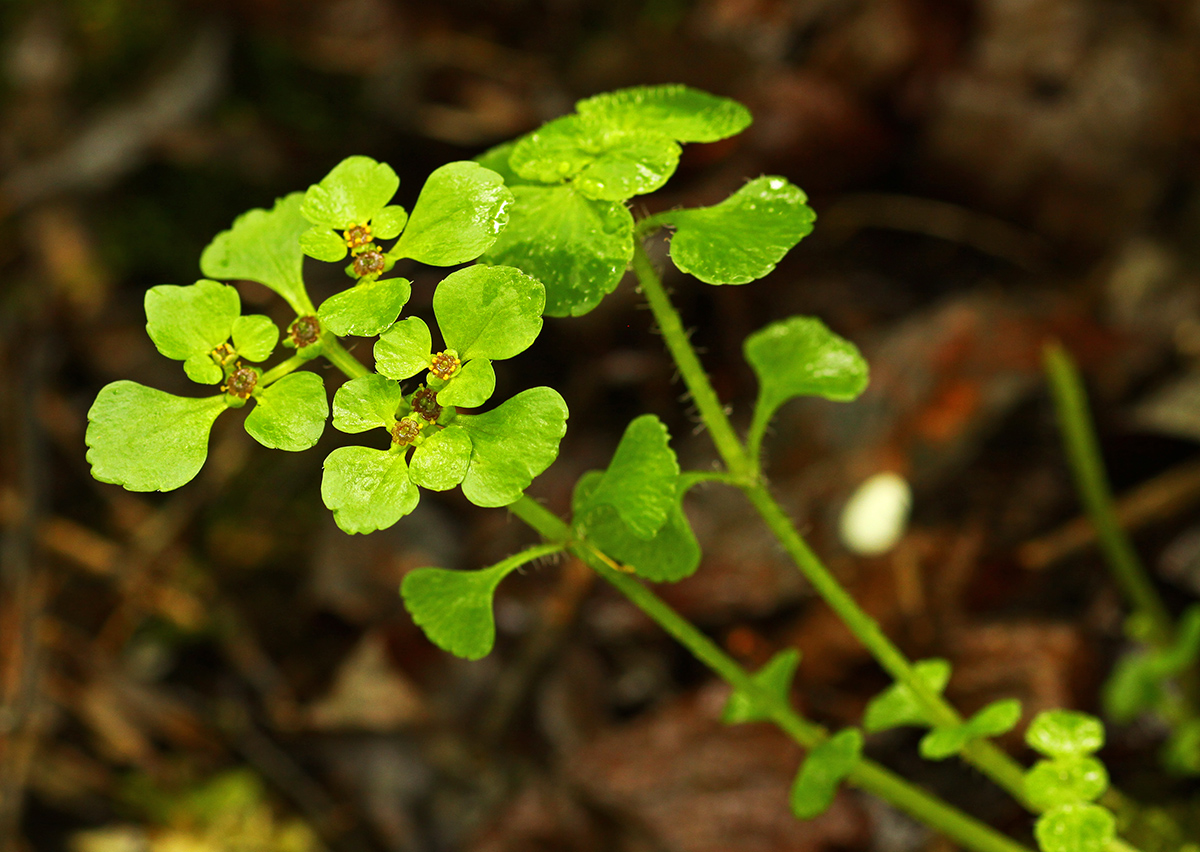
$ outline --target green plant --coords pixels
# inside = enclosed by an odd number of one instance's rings
[[[989,739],[1018,724],[1020,704],[1001,700],[966,720],[941,696],[950,668],[943,660],[912,663],[861,609],[810,549],[770,492],[760,458],[767,427],[779,407],[800,396],[850,402],[867,386],[868,368],[855,346],[812,317],[793,317],[773,323],[746,339],[744,353],[759,382],[758,398],[744,439],[733,427],[643,246],[647,237],[670,228],[672,263],[709,285],[740,285],[762,277],[812,229],[815,217],[803,192],[781,177],[758,177],[714,207],[664,212],[635,222],[627,201],[662,187],[677,166],[681,143],[713,141],[738,133],[751,122],[740,104],[681,86],[626,89],[580,101],[575,112],[467,163],[452,163],[431,174],[410,217],[391,202],[399,182],[389,166],[353,156],[308,190],[242,216],[203,253],[200,269],[213,279],[253,279],[275,290],[297,312],[284,340],[296,353],[264,372],[248,364],[269,358],[277,332],[260,318],[240,318],[235,291],[208,279],[186,288],[156,288],[147,295],[148,332],[163,354],[184,361],[189,378],[221,388],[212,396],[189,400],[123,381],[102,389],[89,415],[88,454],[96,478],[135,490],[168,490],[189,481],[204,463],[208,428],[221,412],[253,403],[245,428],[265,446],[297,451],[316,444],[328,414],[319,374],[298,369],[323,356],[348,377],[333,396],[333,426],[347,434],[384,430],[378,445],[338,448],[325,460],[322,495],[342,530],[359,534],[389,526],[416,506],[421,491],[456,488],[478,506],[507,507],[546,541],[479,572],[423,568],[408,574],[400,589],[408,610],[434,643],[470,659],[488,654],[495,639],[491,597],[505,576],[531,560],[566,550],[592,567],[733,687],[726,722],[771,721],[809,752],[791,791],[794,811],[805,818],[823,811],[842,782],[873,792],[970,848],[985,852],[1026,848],[863,757],[864,734],[854,727],[833,734],[795,712],[788,697],[799,655],[785,650],[754,675],[746,671],[638,580],[675,581],[697,570],[701,553],[681,505],[687,490],[704,480],[741,490],[799,569],[896,682],[872,703],[863,725],[870,732],[903,724],[926,727],[921,752],[931,760],[960,755],[1044,820],[1068,805],[1027,784],[1028,772]],[[492,362],[518,356],[538,337],[543,316],[583,315],[611,292],[630,266],[724,467],[721,471],[681,471],[665,425],[649,414],[630,422],[607,469],[586,474],[576,486],[569,523],[523,495],[532,480],[553,462],[566,427],[567,405],[553,388],[529,388],[483,413],[463,412],[489,402],[496,385]],[[419,318],[400,318],[411,282],[388,274],[400,258],[445,266],[481,260],[446,277],[432,295],[440,342]],[[314,308],[300,274],[304,254],[345,266],[353,285]],[[1095,820],[1087,816],[1079,830],[1039,830],[1046,851],[1130,848],[1110,832],[1079,840]],[[338,337],[376,335],[373,371],[348,354]],[[1104,801],[1121,812],[1129,803],[1110,789]]]

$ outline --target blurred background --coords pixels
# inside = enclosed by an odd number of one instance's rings
[[[768,446],[775,491],[848,588],[913,657],[947,656],[956,669],[947,694],[967,712],[1005,695],[1022,698],[1028,715],[1055,705],[1096,711],[1098,687],[1120,651],[1123,608],[1081,526],[1040,368],[1042,342],[1059,337],[1084,368],[1124,515],[1173,608],[1200,592],[1200,266],[1200,5],[1190,0],[450,0],[5,0],[0,6],[0,560],[0,848],[17,852],[400,852],[542,850],[645,852],[910,851],[953,847],[875,800],[844,790],[824,817],[800,824],[785,799],[800,754],[772,728],[718,724],[726,690],[634,610],[575,563],[533,566],[504,583],[497,601],[498,648],[480,663],[457,661],[425,642],[395,592],[404,572],[423,564],[472,569],[516,551],[531,535],[502,511],[476,509],[455,493],[425,495],[418,510],[389,531],[351,539],[336,529],[319,498],[320,460],[346,438],[330,428],[318,448],[298,455],[263,450],[231,418],[218,424],[202,476],[173,494],[133,494],[91,480],[84,458],[85,415],[100,386],[123,377],[186,395],[190,383],[146,339],[141,298],[149,286],[197,280],[199,251],[239,213],[316,182],[342,157],[362,153],[390,163],[402,177],[399,202],[410,208],[426,175],[570,110],[575,99],[625,85],[678,81],[746,102],[756,121],[740,138],[688,148],[676,179],[634,212],[717,202],[751,176],[779,173],[806,189],[818,214],[817,230],[762,283],[714,288],[667,273],[720,393],[744,425],[756,390],[739,348],[746,334],[789,313],[815,314],[861,347],[874,367],[871,388],[856,404],[791,403]],[[660,592],[748,666],[799,646],[798,707],[829,726],[852,724],[887,680],[786,563],[735,492],[699,488],[687,505],[706,557],[697,576]],[[579,474],[606,463],[628,419],[648,411],[665,419],[685,466],[708,468],[714,457],[629,280],[587,317],[550,320],[534,348],[499,371],[498,399],[537,383],[558,387],[572,410],[561,456],[531,492],[560,513]],[[915,489],[912,525],[884,556],[854,557],[836,539],[837,513],[857,484],[883,469],[902,473]],[[919,762],[914,735],[901,731],[872,738],[869,753],[1005,831],[1028,837],[1029,821],[1005,797],[960,766]],[[1163,731],[1141,724],[1113,731],[1105,759],[1127,792],[1194,815],[1195,785],[1161,777],[1152,758]],[[286,306],[261,286],[240,284],[244,305],[287,323]],[[413,267],[413,313],[427,313],[438,271]],[[315,263],[310,276],[316,301],[346,280]]]

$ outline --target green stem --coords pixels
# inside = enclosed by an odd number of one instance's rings
[[[810,750],[828,737],[824,728],[798,715],[784,699],[759,685],[750,674],[693,625],[677,613],[638,580],[614,568],[615,562],[588,542],[577,540],[567,524],[528,497],[523,497],[509,507],[512,512],[550,541],[569,542],[570,551],[595,570],[702,662],[734,688],[752,696],[757,703],[769,711],[771,720],[795,742]],[[878,764],[863,758],[850,774],[849,783],[881,798],[917,819],[978,852],[1031,852],[1027,848],[921,790]]]
[[[337,367],[350,378],[357,378],[371,374],[369,370],[348,351],[344,348],[338,339],[329,333],[322,336],[322,347],[321,354]]]
[[[259,378],[258,387],[266,387],[307,363],[312,358],[303,354],[298,353],[278,364],[266,372]]]
[[[1148,641],[1157,647],[1168,647],[1173,643],[1174,631],[1172,619],[1142,565],[1129,537],[1118,521],[1097,438],[1089,412],[1086,393],[1079,372],[1069,354],[1057,343],[1049,343],[1044,350],[1044,362],[1066,451],[1078,491],[1097,534],[1098,542],[1116,581],[1133,608],[1149,625]]]

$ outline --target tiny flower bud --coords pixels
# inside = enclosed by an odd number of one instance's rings
[[[378,275],[384,271],[386,264],[386,259],[382,253],[373,248],[355,257],[352,266],[355,276],[361,278]]]
[[[364,224],[362,225],[356,225],[348,229],[344,233],[344,237],[346,244],[352,251],[363,246],[369,245],[372,241],[372,233],[369,225]]]
[[[224,388],[229,394],[241,399],[248,399],[256,386],[258,379],[258,373],[249,367],[239,366],[230,376]]]
[[[422,426],[416,421],[406,417],[396,422],[392,429],[392,442],[400,447],[414,443],[420,433]]]
[[[320,336],[320,324],[318,318],[312,315],[299,317],[289,326],[288,337],[292,344],[298,349],[308,346],[317,342]]]
[[[461,362],[454,350],[447,350],[432,356],[429,372],[434,376],[444,381],[450,379],[460,368]]]
[[[424,419],[429,422],[436,422],[442,412],[442,407],[437,403],[436,392],[429,388],[423,386],[416,391],[411,400],[412,409]]]

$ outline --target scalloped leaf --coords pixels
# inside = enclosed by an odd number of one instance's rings
[[[380,450],[365,447],[351,446],[336,449],[325,459],[321,488],[322,500],[333,513],[335,521],[342,530],[350,534],[367,533],[390,527],[415,509],[419,501],[419,489],[410,480],[404,452]]]
[[[285,375],[256,394],[254,407],[245,420],[245,429],[253,438],[266,447],[294,452],[305,450],[315,445],[323,433],[326,420],[329,416],[329,407],[321,377],[313,372],[307,371]]]
[[[487,263],[514,266],[542,282],[546,290],[545,314],[549,316],[580,316],[593,309],[620,282],[633,255],[633,217],[623,204],[588,199],[567,185],[547,186],[513,186],[514,203],[511,208],[509,224],[483,258]]]
[[[377,371],[390,378],[400,380],[410,378],[429,366],[432,353],[432,337],[428,326],[418,317],[409,317],[394,324],[378,338],[373,351]]]
[[[908,684],[896,682],[868,702],[862,725],[866,731],[873,733],[901,726],[916,726],[929,727],[933,723]],[[914,675],[931,691],[940,696],[950,679],[951,667],[948,661],[938,658],[916,661],[912,666]]]
[[[923,758],[931,760],[942,760],[956,753],[973,740],[1000,735],[1012,729],[1019,722],[1021,714],[1021,702],[1016,699],[1004,699],[989,704],[960,725],[936,728],[925,735],[919,743],[919,750]]]
[[[790,703],[789,695],[793,679],[801,658],[800,650],[789,648],[776,653],[752,678],[759,687],[774,695],[785,704]],[[738,724],[771,720],[771,711],[767,708],[763,708],[756,697],[740,689],[735,689],[725,706],[720,720],[726,724]]]
[[[400,409],[404,402],[403,391],[398,383],[375,373],[345,381],[338,389],[333,399],[333,424],[338,430],[348,433],[359,433],[376,428],[390,429],[397,418]]]
[[[793,814],[799,819],[812,819],[826,811],[832,803],[838,787],[860,762],[863,745],[863,736],[857,729],[849,728],[835,734],[811,750],[806,757],[796,777],[790,793],[790,804]]]
[[[678,269],[710,284],[744,284],[761,278],[770,273],[787,252],[812,231],[816,213],[808,206],[805,193],[782,177],[768,176],[752,180],[728,198],[716,205],[704,208],[676,210],[661,216],[662,221],[675,227],[670,246],[670,257]]]
[[[310,228],[310,223],[300,214],[303,193],[294,193],[277,200],[272,210],[254,209],[237,218],[230,229],[217,235],[201,255],[200,267],[208,278],[228,280],[249,280],[263,284],[283,297],[299,315],[312,314],[315,310],[306,292],[302,275],[304,255],[299,242],[301,235]]]
[[[486,507],[506,506],[520,498],[533,479],[547,468],[557,456],[560,441],[565,433],[568,410],[565,402],[555,390],[547,387],[535,387],[521,392],[491,411],[477,415],[460,415],[454,422],[468,432],[473,444],[471,463],[462,483],[463,494],[475,505]]]
[[[231,336],[234,348],[240,357],[253,362],[262,362],[271,356],[278,342],[280,334],[279,329],[269,317],[255,314],[240,316],[233,322]]]
[[[666,522],[676,502],[677,487],[680,470],[676,456],[670,445],[670,435],[665,425],[655,415],[641,415],[628,425],[609,465],[581,512],[585,514],[599,504],[612,506],[630,531],[639,538],[646,540],[653,538]]]
[[[224,371],[221,366],[214,361],[211,353],[205,352],[190,356],[184,363],[184,371],[188,378],[200,384],[213,385],[221,383],[224,378]]]
[[[447,347],[457,351],[463,361],[478,358],[501,360],[511,358],[527,349],[537,337],[542,327],[542,312],[545,307],[545,290],[541,282],[512,267],[474,265],[449,274],[436,288],[433,298],[433,309]]]
[[[323,326],[337,336],[372,336],[382,333],[396,321],[411,295],[411,282],[403,278],[391,278],[361,283],[329,297],[321,304],[317,315]]]
[[[651,130],[681,142],[712,142],[740,133],[753,122],[750,112],[738,102],[679,84],[632,87],[598,95],[579,101],[576,105],[577,112],[612,127]]]
[[[503,564],[476,571],[455,571],[432,567],[419,568],[407,574],[400,585],[405,608],[432,643],[453,655],[476,661],[491,652],[495,639],[495,625],[493,613],[493,596],[500,582],[509,573]]]
[[[1063,804],[1094,801],[1108,788],[1109,780],[1105,766],[1097,759],[1087,756],[1073,756],[1039,761],[1025,774],[1025,790],[1027,799],[1038,810],[1048,810]]]
[[[1034,832],[1041,852],[1102,852],[1116,836],[1116,822],[1114,816],[1105,808],[1090,804],[1073,803],[1061,806],[1045,813],[1036,821]]]
[[[167,358],[183,361],[200,354],[206,355],[229,339],[231,328],[241,312],[240,299],[236,289],[214,281],[201,279],[191,286],[159,285],[147,291],[144,298],[144,305],[147,318],[146,330],[158,351]]]
[[[482,406],[494,393],[496,381],[495,373],[490,361],[484,358],[477,358],[463,364],[462,368],[451,378],[446,387],[438,392],[436,398],[439,405],[446,406],[450,405],[467,408]]]
[[[471,461],[472,445],[469,433],[454,423],[431,435],[415,448],[409,466],[410,479],[417,485],[437,491],[449,490],[462,482]]]
[[[299,242],[302,252],[309,257],[326,262],[336,262],[345,258],[349,251],[345,238],[330,228],[321,226],[314,226],[300,235]]]
[[[433,266],[449,266],[473,260],[493,245],[507,222],[513,197],[500,175],[472,160],[448,163],[431,173],[422,190],[405,230],[389,255],[396,258],[407,257]]]
[[[1105,734],[1102,722],[1095,717],[1082,712],[1069,710],[1053,710],[1039,713],[1025,731],[1025,741],[1034,750],[1048,757],[1087,755],[1096,752],[1103,746]]]
[[[393,239],[401,233],[407,224],[409,217],[407,211],[401,205],[390,205],[385,207],[371,219],[371,227],[374,238],[378,240],[384,240]]]
[[[347,158],[336,166],[317,184],[310,187],[304,195],[300,213],[313,224],[341,230],[367,223],[388,205],[399,187],[399,178],[390,166],[365,156],[353,156]]]
[[[206,460],[209,433],[215,420],[226,408],[225,397],[183,398],[129,381],[117,381],[102,388],[89,411],[85,440],[89,448],[87,458],[93,477],[102,482],[116,484],[132,491],[170,491],[183,485],[195,477]]]

